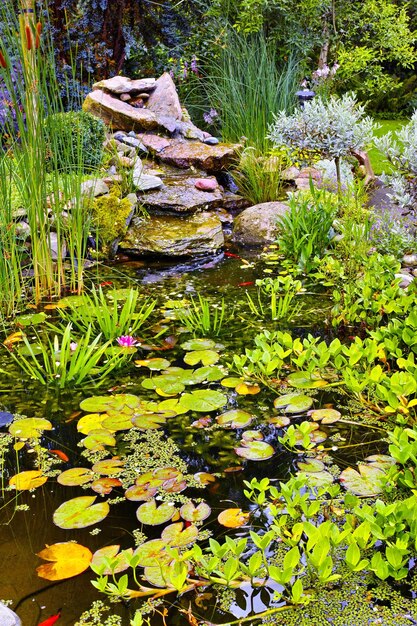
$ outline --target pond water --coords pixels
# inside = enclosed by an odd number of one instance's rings
[[[124,549],[133,546],[133,531],[141,527],[150,539],[160,536],[161,526],[141,526],[136,517],[136,511],[140,502],[124,500],[111,506],[109,515],[101,522],[82,529],[63,529],[53,523],[52,514],[64,501],[92,493],[79,486],[61,486],[54,477],[33,491],[3,491],[0,512],[0,598],[11,600],[24,625],[35,626],[62,608],[59,626],[72,626],[99,595],[90,583],[92,570],[66,580],[51,582],[38,577],[35,569],[42,561],[35,555],[46,546],[59,542],[76,541],[94,551],[107,545],[119,544]],[[145,264],[141,261],[115,265],[107,268],[105,277],[96,278],[105,290],[136,285],[144,295],[158,299],[158,311],[153,317],[153,329],[141,340],[146,349],[140,348],[134,358],[144,359],[158,357],[169,359],[171,366],[190,367],[184,363],[184,349],[179,346],[192,336],[188,333],[179,333],[179,323],[170,318],[170,301],[180,301],[200,293],[219,305],[224,298],[228,320],[221,334],[215,339],[221,366],[232,363],[234,354],[242,354],[246,347],[252,347],[254,336],[263,329],[291,327],[294,334],[302,337],[309,333],[325,335],[329,332],[324,321],[331,302],[325,291],[312,288],[299,296],[303,309],[295,320],[279,323],[256,319],[247,309],[246,291],[254,293],[254,281],[278,270],[255,255],[245,254],[245,258],[229,253],[213,259],[172,265],[160,263]],[[250,511],[251,506],[243,493],[243,481],[266,476],[274,483],[286,479],[297,470],[298,455],[285,449],[277,440],[284,430],[268,420],[279,412],[272,407],[277,392],[263,385],[256,395],[240,395],[232,388],[226,389],[216,380],[201,386],[225,393],[228,405],[214,412],[192,412],[171,417],[164,424],[163,435],[175,444],[190,476],[203,472],[214,474],[213,482],[204,488],[190,487],[183,493],[188,497],[204,499],[212,509],[210,517],[203,522],[202,530],[211,530],[219,541],[226,533],[235,537],[248,535],[248,528],[226,529],[218,524],[217,517],[223,509],[234,508]],[[53,391],[25,377],[4,350],[0,382],[1,410],[31,417],[42,417],[53,422],[54,430],[43,433],[41,444],[45,449],[62,451],[70,460],[57,459],[60,472],[73,467],[89,467],[78,443],[84,437],[76,428],[79,417],[85,414],[79,407],[81,400],[95,395],[129,393],[154,402],[156,395],[153,390],[143,388],[142,381],[149,377],[149,370],[129,365],[112,376],[99,391],[90,388]],[[332,407],[340,410],[346,422],[321,427],[327,437],[322,446],[340,469],[353,464],[370,454],[387,450],[379,431],[367,426],[356,425],[352,419],[353,409],[335,387],[332,391],[312,390],[316,407]],[[223,623],[265,610],[271,603],[273,590],[246,585],[227,606],[213,594],[185,594],[176,601],[170,596],[163,606],[169,610],[169,626],[183,626],[188,623],[185,613],[191,606],[193,615],[214,623]],[[244,460],[235,453],[244,429],[217,428],[214,416],[237,407],[253,415],[251,428],[261,432],[265,441],[274,447],[273,457],[263,461]],[[2,479],[4,488],[15,473],[33,469],[36,450],[27,445],[17,450],[10,446],[2,452]],[[133,602],[112,604],[112,613],[123,617],[123,624],[128,625],[137,605]],[[167,335],[179,337],[176,346],[163,351],[151,349],[160,346]],[[151,624],[157,626],[164,623],[160,614],[154,614]],[[123,496],[123,490],[117,488],[109,497]],[[18,510],[17,505],[28,505],[28,511]],[[195,424],[208,415],[209,421]],[[57,313],[49,311],[53,322]]]

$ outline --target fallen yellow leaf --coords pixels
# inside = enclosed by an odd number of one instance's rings
[[[93,556],[89,549],[79,544],[72,542],[63,542],[48,546],[43,550],[37,554],[40,558],[51,562],[49,563],[40,565],[36,570],[39,577],[49,580],[54,581],[70,578],[79,574],[86,570],[89,566]]]

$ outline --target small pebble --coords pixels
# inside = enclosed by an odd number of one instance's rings
[[[219,143],[219,139],[214,137],[209,137],[205,139],[204,140],[204,144],[209,145],[216,145]]]
[[[195,187],[200,190],[209,192],[213,192],[218,186],[217,180],[214,178],[203,178],[201,179],[197,179],[195,183]]]

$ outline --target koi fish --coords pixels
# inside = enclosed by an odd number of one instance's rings
[[[49,452],[59,457],[62,461],[67,462],[69,461],[69,457],[62,451],[58,449],[50,449]]]
[[[233,253],[228,252],[224,252],[224,256],[232,258],[240,259],[242,258],[238,255]]]
[[[254,281],[246,281],[248,282],[243,282],[238,284],[239,287],[243,287],[250,286],[254,285]]]
[[[103,287],[108,286],[110,286],[114,283],[111,281],[103,281],[105,282],[101,282],[99,286]]]
[[[61,615],[61,610],[59,610],[58,613],[50,617],[44,621],[37,625],[40,626],[52,626],[57,622]]]

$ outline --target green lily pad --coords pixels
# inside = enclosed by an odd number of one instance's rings
[[[140,406],[141,402],[139,397],[131,394],[120,394],[112,396],[96,396],[87,398],[80,403],[80,408],[85,411],[91,413],[96,413],[107,412],[107,410],[111,410],[122,411],[125,407],[134,409]]]
[[[27,356],[38,355],[43,353],[44,349],[39,343],[33,343],[29,345],[31,346],[23,345],[19,346],[17,350],[18,354],[22,356]]]
[[[170,558],[165,551],[165,549],[167,542],[160,538],[148,541],[142,544],[135,550],[134,554],[138,559],[138,565],[142,567],[158,567],[169,562]]]
[[[109,290],[106,292],[106,296],[110,299],[115,300],[125,300],[131,295],[132,291],[137,291],[131,288],[120,288],[118,289],[113,289]]]
[[[210,366],[204,366],[196,369],[193,373],[193,377],[197,384],[204,381],[210,382],[214,382],[220,380],[224,375],[224,370],[217,366],[216,367]]]
[[[309,434],[309,438],[312,443],[317,444],[321,443],[327,439],[327,434],[323,431],[319,430],[319,425],[315,422],[311,423],[311,427],[315,427]],[[295,441],[295,446],[302,446],[304,437],[301,432],[297,431],[295,434],[296,443]]]
[[[311,473],[320,472],[325,469],[325,464],[321,461],[317,459],[309,459],[303,462],[298,462],[297,465],[300,471],[304,473]]]
[[[139,360],[135,361],[135,365],[149,368],[152,371],[160,371],[165,369],[169,367],[171,362],[166,359],[157,357],[155,358],[147,359],[143,360]]]
[[[102,427],[102,423],[108,416],[104,413],[90,413],[80,418],[77,424],[77,430],[83,434],[88,435],[90,431],[97,429]],[[111,428],[108,430],[112,430]]]
[[[180,347],[187,351],[192,351],[209,350],[215,347],[216,343],[210,339],[198,338],[196,339],[192,339],[183,343],[182,343]]]
[[[36,438],[40,438],[43,431],[54,429],[50,421],[43,418],[25,418],[14,422],[9,427],[9,433],[14,437],[22,439]]]
[[[144,567],[143,577],[145,580],[154,586],[160,588],[167,588],[173,587],[170,576],[170,568],[165,562],[164,565],[157,566],[153,567]]]
[[[207,503],[203,502],[199,503],[196,507],[193,502],[187,502],[181,507],[180,512],[181,517],[185,520],[191,522],[202,521],[206,519],[210,516],[211,512],[211,508]]]
[[[89,434],[82,441],[83,446],[87,449],[97,451],[104,450],[106,446],[113,447],[116,443],[116,439],[110,431],[106,429],[97,429],[89,432]]]
[[[177,523],[171,524],[164,529],[161,534],[162,540],[167,544],[174,547],[182,547],[194,543],[198,536],[198,529],[195,525],[191,525],[184,529],[184,525],[182,521]]]
[[[133,427],[132,419],[132,414],[127,414],[123,412],[109,411],[108,416],[104,415],[104,418],[102,422],[102,427],[111,431],[127,430]]]
[[[177,414],[173,411],[163,411],[159,412],[154,412],[144,413],[135,416],[132,420],[133,425],[142,430],[157,429],[162,427],[166,422],[167,416],[171,417]]]
[[[219,353],[213,350],[197,350],[189,352],[184,356],[184,362],[192,366],[197,364],[201,362],[204,366],[208,366],[217,363],[220,358]]]
[[[313,399],[308,396],[296,393],[289,393],[276,398],[275,397],[274,403],[274,407],[278,409],[283,409],[287,413],[294,414],[301,413],[307,411],[311,407],[313,403]]]
[[[243,440],[241,443],[241,447],[235,448],[235,451],[237,455],[246,459],[256,461],[260,461],[265,460],[270,458],[274,455],[275,451],[273,447],[269,444],[263,441],[247,441]]]
[[[359,496],[366,496],[368,497],[377,495],[383,491],[383,479],[386,473],[381,469],[372,465],[361,465],[358,466],[358,471],[350,467],[346,468],[340,475],[339,479],[344,488]]]
[[[334,481],[334,477],[329,471],[323,470],[325,471],[313,472],[301,472],[300,474],[305,476],[308,487],[323,487],[332,484]]]
[[[231,428],[244,428],[250,425],[252,418],[251,414],[247,413],[247,412],[240,409],[235,409],[226,412],[220,415],[216,419],[218,424],[228,426]]]
[[[176,398],[171,398],[160,402],[157,406],[159,412],[164,412],[168,411],[173,412],[177,415],[181,415],[186,413],[191,409],[186,406],[180,405],[180,401]]]
[[[67,296],[59,300],[57,304],[58,308],[63,308],[67,307],[76,308],[80,306],[85,305],[88,301],[86,296],[82,295],[74,295],[72,296]]]
[[[171,395],[177,395],[185,390],[185,385],[179,378],[172,375],[162,375],[146,379],[142,381],[142,385],[145,389],[154,390],[160,390],[164,393]]]
[[[227,388],[234,388],[243,382],[244,382],[244,378],[231,377],[227,377],[222,380],[221,381],[221,385]]]
[[[396,464],[396,462],[394,458],[388,455],[379,454],[375,454],[367,457],[365,459],[366,462],[371,464],[383,470],[388,470],[392,466]]]
[[[110,575],[123,572],[129,568],[129,557],[133,556],[133,552],[132,548],[124,550],[120,553],[120,545],[109,545],[99,549],[93,554],[92,560],[90,566],[100,567],[103,566],[107,567],[102,572],[102,576],[110,576]],[[111,560],[114,565],[111,569],[107,564],[108,560]]]
[[[327,409],[318,409],[310,411],[308,414],[313,421],[319,421],[323,424],[333,424],[341,419],[341,413],[334,409]]]
[[[269,418],[268,422],[279,428],[282,428],[290,424],[290,420],[289,417],[283,415],[280,415]]]
[[[178,404],[179,410],[184,409],[199,412],[207,412],[216,410],[227,404],[227,397],[223,394],[219,392],[208,389],[206,390],[198,390],[183,394],[180,399]]]
[[[81,468],[71,468],[62,472],[57,478],[57,482],[62,485],[69,486],[76,486],[85,484],[92,481],[94,477],[94,473],[91,469]]]
[[[303,389],[309,389],[321,387],[326,386],[327,382],[318,375],[313,373],[307,372],[299,371],[291,374],[287,377],[287,380],[290,385],[296,388]]]
[[[15,318],[15,324],[26,327],[27,326],[32,326],[37,325],[42,323],[46,320],[48,316],[43,312],[39,312],[41,313],[36,313],[21,315]]]
[[[98,461],[92,466],[92,469],[95,473],[106,476],[112,476],[120,474],[122,471],[125,463],[121,460],[116,458],[106,459]]]
[[[108,502],[101,502],[94,504],[97,496],[81,496],[67,501],[60,505],[53,515],[53,521],[55,525],[63,529],[78,529],[87,527],[100,522],[108,515],[110,508]]]
[[[248,430],[242,433],[242,440],[247,441],[253,441],[257,440],[260,441],[264,439],[263,435],[260,431],[256,430]]]
[[[172,519],[176,511],[174,504],[164,502],[158,507],[155,499],[152,498],[141,505],[137,510],[136,514],[139,521],[144,524],[151,525],[158,525],[163,524]]]

